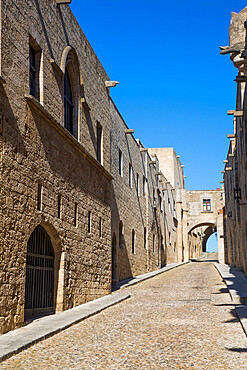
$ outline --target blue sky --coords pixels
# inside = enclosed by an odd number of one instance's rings
[[[235,108],[236,92],[236,84],[233,80],[238,73],[228,56],[220,56],[219,45],[229,45],[229,26],[232,11],[238,12],[247,5],[246,1],[240,0],[195,1],[137,0],[72,0],[71,8],[84,32],[111,80],[118,80],[121,84],[111,90],[111,95],[129,127],[135,129],[135,137],[140,139],[146,147],[174,147],[185,167],[186,189],[213,189],[220,186],[221,173],[228,146],[227,134],[233,132],[232,117],[227,117],[227,110]]]

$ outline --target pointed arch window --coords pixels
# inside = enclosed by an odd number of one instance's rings
[[[72,90],[70,78],[68,70],[68,68],[66,68],[64,78],[64,126],[73,136],[74,134],[74,129],[73,125],[74,117],[74,108]]]

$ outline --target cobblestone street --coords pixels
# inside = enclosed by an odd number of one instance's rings
[[[197,262],[193,262],[162,274],[137,285],[124,289],[131,294],[131,298],[52,337],[37,344],[2,363],[0,369],[22,368],[27,369],[160,369],[247,369],[247,339],[234,312],[230,297],[223,282],[214,266],[215,254],[210,254],[207,261],[203,260]]]

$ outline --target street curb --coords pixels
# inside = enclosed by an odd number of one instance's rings
[[[55,315],[50,315],[37,320],[26,326],[7,333],[0,336],[0,363],[13,355],[18,353],[28,348],[34,344],[58,333],[100,312],[105,309],[110,307],[127,299],[130,298],[130,294],[111,294],[87,303]]]
[[[187,262],[169,264],[162,268],[158,270],[157,270],[141,275],[128,279],[118,282],[114,288],[119,289],[127,288],[127,287],[135,285],[144,281],[151,278],[161,274],[165,272],[181,266],[186,264],[190,262],[191,261],[185,261]]]
[[[215,263],[215,267],[226,285],[231,298],[234,305],[235,310],[245,334],[247,337],[247,279],[244,274],[240,271],[235,269],[235,268],[228,265],[224,264]]]

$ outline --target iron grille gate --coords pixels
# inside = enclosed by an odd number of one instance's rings
[[[32,233],[28,242],[27,251],[26,277],[25,298],[25,318],[44,313],[50,313],[54,312],[54,252],[50,238],[44,229],[44,228],[39,225]]]

